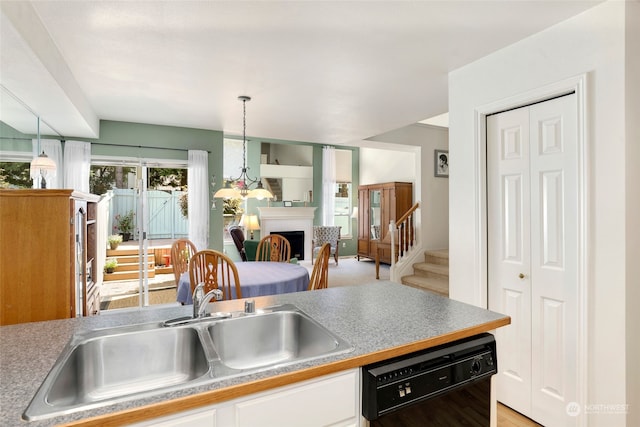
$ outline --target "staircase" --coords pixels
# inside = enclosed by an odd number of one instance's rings
[[[449,293],[449,254],[447,248],[442,250],[430,250],[425,252],[425,262],[416,263],[413,265],[414,275],[403,276],[401,280],[402,284],[416,288],[428,290],[448,297]]]
[[[105,273],[102,279],[106,282],[108,281],[125,280],[138,279],[138,271],[141,255],[138,251],[138,248],[133,248],[129,249],[125,249],[107,250],[107,258],[117,258],[118,264],[114,272],[109,274]],[[153,249],[148,249],[148,260],[147,269],[149,278],[155,277],[156,270],[155,265],[155,257]]]
[[[265,178],[267,182],[268,186],[268,188],[272,193],[275,197],[274,200],[279,200],[279,201],[283,200],[282,195],[281,180],[277,178]]]

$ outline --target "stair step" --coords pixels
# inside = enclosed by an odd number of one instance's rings
[[[449,269],[448,265],[443,265],[424,262],[422,263],[417,263],[413,264],[414,275],[432,278],[439,278],[444,279],[448,281],[449,273]]]
[[[135,255],[127,255],[107,256],[110,258],[116,258],[118,262],[118,264],[138,264],[140,258],[137,254]],[[155,257],[153,253],[149,254],[148,255],[148,259],[147,257],[149,263],[153,263],[154,266],[155,264]]]
[[[431,291],[440,295],[448,297],[449,295],[449,283],[447,279],[419,276],[415,275],[411,275],[402,277],[401,283],[408,286],[420,289]]]
[[[156,266],[155,269],[156,274],[173,274],[173,267],[171,266],[163,266],[165,267],[160,266]]]
[[[117,271],[117,270],[109,274],[105,273],[102,279],[106,282],[109,281],[138,279],[138,271]],[[155,270],[148,270],[148,277],[151,278],[155,277]]]
[[[116,250],[107,249],[107,256],[109,257],[124,256],[138,256],[140,253],[138,247],[133,247],[135,248],[123,249],[114,249]],[[152,254],[154,253],[153,249],[148,249],[147,252],[148,254]]]
[[[433,264],[445,265],[449,265],[449,249],[442,249],[440,250],[429,250],[425,251],[425,262]]]
[[[116,271],[138,271],[139,267],[139,266],[138,262],[122,263],[119,262]],[[147,270],[151,271],[152,270],[156,270],[154,264],[153,262],[148,262],[147,266]]]

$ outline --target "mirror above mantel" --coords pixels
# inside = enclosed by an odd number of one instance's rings
[[[261,156],[260,175],[263,180],[267,182],[274,195],[274,200],[311,202],[313,187],[313,150],[312,146],[268,143],[262,142],[261,147]]]

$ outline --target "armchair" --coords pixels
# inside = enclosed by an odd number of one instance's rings
[[[330,246],[330,253],[334,258],[336,265],[338,265],[339,251],[339,246],[341,226],[313,226],[312,253],[312,265],[315,257],[321,249],[323,244],[328,243]]]

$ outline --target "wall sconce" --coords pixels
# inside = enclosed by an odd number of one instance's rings
[[[260,227],[257,215],[243,215],[241,218],[241,223],[244,228],[250,232],[250,239],[253,240],[254,238],[254,230],[260,230]]]
[[[358,217],[358,207],[354,207],[352,213],[350,217],[353,218],[357,219]]]

